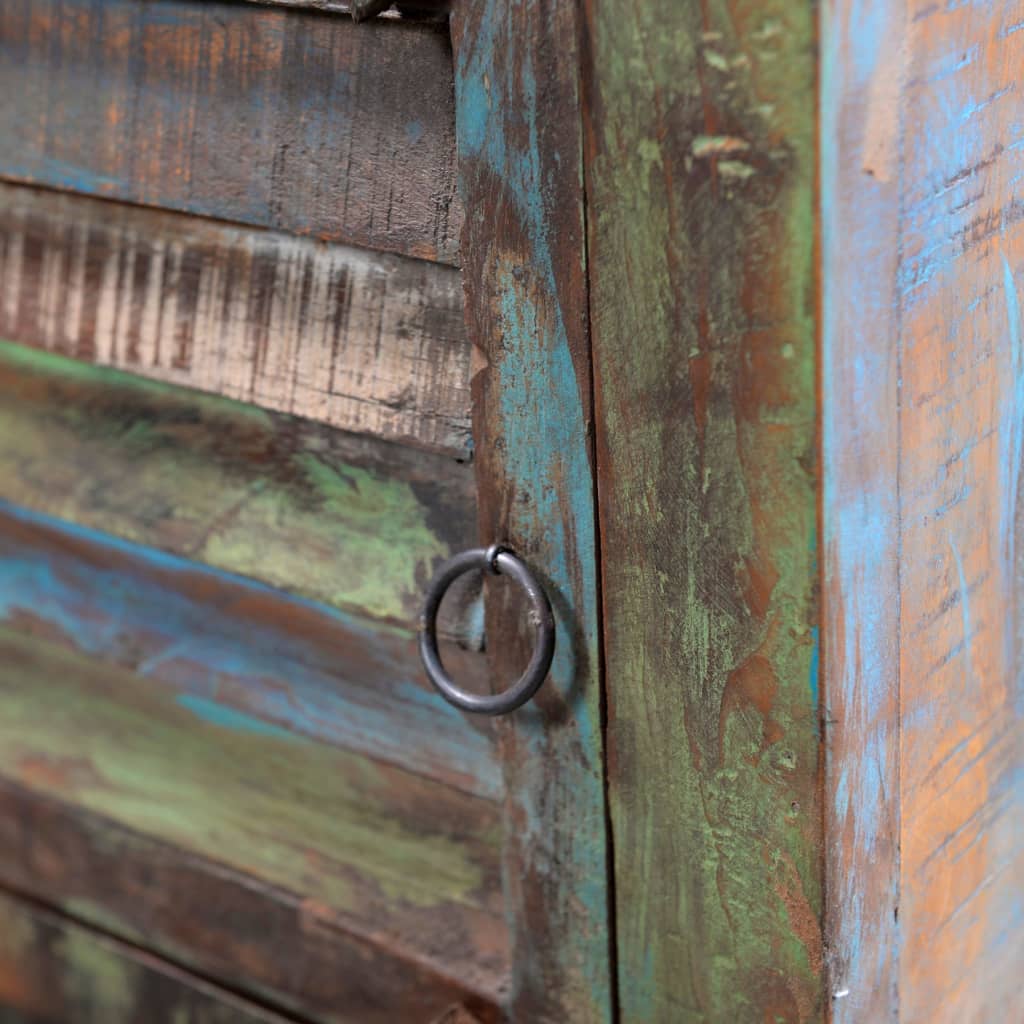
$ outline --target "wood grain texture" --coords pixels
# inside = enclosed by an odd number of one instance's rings
[[[309,1020],[345,1024],[392,1024],[396,1021],[429,1022],[429,1014],[456,1001],[472,1007],[482,1024],[497,1024],[499,1015],[491,997],[471,991],[464,981],[417,957],[403,957],[378,939],[338,925],[336,917],[298,892],[262,883],[206,857],[183,854],[179,848],[72,805],[0,778],[0,885],[54,904],[98,928],[137,945],[143,945],[184,966]]]
[[[900,353],[898,279],[901,196],[895,174],[896,153],[877,149],[897,127],[899,75],[894,66],[901,47],[902,3],[878,5],[876,20],[864,20],[861,7],[843,2],[825,4],[822,23],[821,126],[823,312],[822,316],[823,606],[823,701],[827,741],[824,816],[826,838],[828,982],[832,1019],[838,1024],[898,1020],[899,905],[900,577],[899,448]]]
[[[456,264],[461,215],[456,197],[451,54],[445,27],[381,19],[356,26],[351,20],[247,4],[133,0],[14,0],[0,8],[0,93],[19,99],[0,108],[0,177],[184,211]]]
[[[611,1021],[612,1007],[598,628],[598,596],[590,426],[591,385],[587,324],[576,3],[482,1],[460,5],[453,11],[460,187],[467,218],[463,238],[468,327],[478,365],[472,384],[482,540],[507,542],[538,570],[555,606],[559,640],[550,678],[530,705],[501,723],[507,789],[505,871],[506,904],[512,931],[512,977],[508,1005],[511,1020],[528,1024]],[[522,669],[531,637],[523,625],[515,629],[508,588],[488,604],[489,651],[496,680],[514,678]]]
[[[415,19],[444,20],[448,15],[452,0],[408,0],[404,2],[390,4],[379,16],[384,18],[405,17]],[[354,5],[348,0],[249,0],[252,2],[275,6],[306,8],[338,14],[351,14]]]
[[[472,470],[447,458],[340,433],[315,424],[0,342],[0,500],[265,582],[304,597],[394,625],[415,629],[424,587],[441,559],[473,543],[475,502]],[[479,602],[470,590],[452,608],[443,629],[472,647],[482,644]]]
[[[858,4],[830,3],[826,38],[833,85],[823,117],[823,141],[835,152],[824,183],[833,241],[825,271],[839,295],[876,296],[889,330],[841,327],[842,305],[828,311],[837,350],[855,346],[868,388],[887,393],[889,436],[879,447],[890,491],[867,502],[888,550],[896,536],[900,571],[872,582],[872,599],[883,603],[887,649],[898,637],[898,668],[868,661],[853,678],[873,725],[868,742],[885,737],[884,785],[844,778],[845,764],[834,765],[830,808],[840,822],[853,813],[861,820],[843,839],[860,861],[857,887],[885,895],[838,905],[835,944],[849,954],[837,963],[832,983],[836,1020],[985,1021],[1019,1017],[1021,964],[1024,960],[1024,704],[1020,656],[1019,480],[1024,432],[1024,361],[1020,295],[1024,280],[1024,212],[1019,195],[1024,173],[1024,141],[1017,70],[1024,58],[1024,9],[1017,3],[936,4],[907,0],[866,19]],[[895,894],[890,855],[873,865],[867,855],[879,821],[887,849],[892,821],[898,823],[899,853]],[[863,245],[886,254],[885,260],[840,261],[835,253],[848,247],[854,223]],[[864,407],[826,450],[830,468],[872,412]],[[831,533],[844,524],[850,503],[837,494]],[[832,135],[829,114],[844,109],[848,134]],[[850,634],[858,610],[842,607],[839,628]],[[880,727],[898,701],[899,735]],[[837,369],[832,392],[851,384]],[[833,570],[857,582],[840,559]]]
[[[347,934],[347,964],[361,946],[365,972],[380,963],[416,961],[409,983],[432,973],[445,979],[435,1012],[452,1003],[454,987],[491,1001],[505,978],[507,945],[500,887],[500,812],[493,804],[357,755],[330,748],[240,712],[211,714],[208,705],[176,697],[166,686],[4,629],[0,631],[0,779],[40,799],[74,807],[75,820],[109,822],[115,835],[132,833],[174,852],[149,862],[153,872],[198,882],[196,891],[152,889],[128,921],[153,920],[172,936],[201,935],[196,954],[208,956],[211,937],[242,928],[219,962],[232,960],[231,951],[256,950],[255,963],[246,958],[231,964],[236,977],[266,973],[260,957],[284,957],[274,977],[285,979],[301,961],[289,960],[255,921],[268,903],[285,903],[275,919],[293,920],[297,908],[306,929]],[[121,870],[118,843],[103,844],[102,829],[87,844],[89,862],[108,865],[94,876],[76,874],[76,861],[51,863],[48,874],[69,873],[58,893],[77,888],[75,903],[115,918],[132,888],[146,878],[146,846],[129,856],[123,880],[106,877]],[[359,1019],[363,991],[377,989],[358,972],[333,982],[337,1005],[323,1015],[332,1020]],[[31,873],[33,830],[17,817],[3,822],[20,840],[4,847],[7,872]],[[231,914],[245,910],[237,887],[252,891],[254,917],[231,925]],[[412,994],[402,985],[394,994],[399,1005]]]
[[[823,1017],[817,634],[814,188],[815,174],[815,19],[811,3],[587,0],[586,7],[588,225],[608,708],[609,786],[615,857],[621,1014],[624,1021],[811,1021]]]
[[[168,687],[177,700],[213,718],[229,719],[236,713],[430,777],[469,793],[497,800],[503,788],[490,720],[466,717],[438,697],[424,676],[414,634],[306,602],[193,563],[0,505],[0,622],[100,661],[116,665]],[[465,684],[484,691],[488,678],[483,655],[453,647],[446,651],[446,665]]]
[[[461,280],[455,268],[172,214],[51,192],[0,184],[0,338],[289,413],[351,431],[422,446],[464,458],[470,454],[469,348],[463,324]]]
[[[101,937],[57,915],[0,893],[0,1021],[4,1024],[124,1024],[180,1024],[285,1024],[286,1018],[205,983],[168,964],[107,937]]]

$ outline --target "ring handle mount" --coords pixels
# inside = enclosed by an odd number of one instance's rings
[[[444,698],[464,711],[492,716],[510,713],[531,699],[546,679],[553,659],[556,635],[554,618],[550,602],[543,588],[527,565],[507,545],[495,544],[487,548],[470,549],[455,556],[441,566],[428,589],[422,614],[419,641],[420,654],[429,679]],[[437,617],[443,597],[456,578],[471,571],[482,571],[510,577],[525,592],[530,608],[530,620],[536,631],[535,643],[529,664],[517,681],[506,690],[490,695],[477,695],[461,689],[448,674],[440,658],[437,636]]]

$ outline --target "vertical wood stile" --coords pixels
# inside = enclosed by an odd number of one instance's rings
[[[612,1020],[598,626],[598,589],[591,454],[591,382],[586,290],[577,6],[575,2],[483,0],[458,4],[452,16],[460,185],[466,216],[462,248],[470,340],[475,345],[474,420],[482,541],[507,541],[541,573],[555,606],[560,636],[551,677],[532,704],[502,723],[507,797],[506,885],[513,952],[510,1017],[521,1024],[604,1022]],[[496,594],[488,609],[488,645],[497,679],[507,679],[522,670],[529,633],[518,635],[510,608]]]
[[[832,728],[826,825],[829,841],[831,980],[835,1021],[961,1022],[1018,1019],[1024,943],[1024,706],[1019,648],[1020,610],[1019,485],[1024,429],[1024,361],[1020,295],[1024,282],[1024,149],[1019,72],[1024,60],[1024,7],[995,0],[941,4],[918,0],[881,4],[830,0],[824,25],[823,190],[826,229],[825,426],[826,522]]]
[[[885,142],[898,128],[898,81],[887,72],[899,50],[904,13],[902,2],[876,4],[877,18],[865,18],[857,5],[841,0],[823,7],[821,132],[823,273],[822,390],[825,722],[828,740],[825,792],[828,969],[831,1012],[836,1024],[894,1020],[898,1001],[899,923],[899,642],[900,568],[898,379],[900,320],[896,286],[899,261],[899,152]]]
[[[816,497],[815,18],[811,2],[711,0],[586,0],[586,168],[608,719],[609,790],[615,857],[621,1014],[625,1022],[816,1020],[823,1014]]]

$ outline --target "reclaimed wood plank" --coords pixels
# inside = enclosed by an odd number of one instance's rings
[[[211,716],[243,713],[266,723],[389,763],[473,794],[498,800],[503,788],[490,720],[465,717],[438,697],[425,679],[414,634],[305,602],[227,574],[0,504],[0,623],[168,686],[179,700],[204,709]],[[484,656],[452,646],[445,658],[458,677],[482,689],[488,681]]]
[[[0,108],[0,177],[194,213],[455,264],[461,215],[456,197],[451,53],[445,27],[383,19],[356,26],[351,20],[246,4],[133,0],[19,0],[0,7],[0,93],[19,99]]]
[[[0,184],[0,338],[292,414],[351,431],[422,446],[466,459],[470,452],[469,346],[465,338],[460,274],[454,268],[259,230],[54,192]]]
[[[193,1024],[285,1024],[287,1018],[191,976],[172,965],[108,937],[97,934],[42,908],[21,902],[0,891],[0,1020],[5,1024],[53,1024],[70,1021],[80,1024],[175,1024],[185,1019]]]
[[[241,880],[254,892],[270,890],[291,894],[290,904],[301,907],[307,929],[344,932],[385,959],[412,960],[449,981],[448,1001],[453,980],[486,1002],[498,991],[507,970],[506,931],[500,885],[500,811],[494,804],[359,756],[324,746],[240,712],[209,714],[207,706],[178,698],[166,688],[112,666],[95,663],[5,628],[0,630],[0,776],[5,783],[144,837],[175,851],[174,860],[208,883],[183,903],[199,920],[179,919],[177,931],[217,934],[229,926],[220,916],[218,875]],[[333,1019],[345,1019],[366,983],[359,977],[336,980],[342,997]],[[176,903],[155,899],[138,914],[174,915]],[[86,899],[103,910],[103,874],[86,883],[96,888]],[[3,859],[19,863],[31,831]],[[5,821],[4,829],[23,830],[23,822]],[[137,854],[134,862],[144,874],[145,856]],[[242,974],[250,967],[246,960],[233,967]],[[208,904],[205,914],[197,904],[201,893]],[[253,936],[256,946],[272,937]]]
[[[485,0],[453,9],[460,188],[467,215],[463,237],[468,330],[477,356],[473,387],[481,538],[508,543],[539,571],[554,603],[559,637],[551,676],[530,705],[500,722],[507,789],[505,883],[514,964],[507,1009],[514,1022],[609,1022],[613,1015],[598,634],[599,611],[590,426],[591,385],[587,321],[578,53],[579,21],[577,5]],[[520,672],[533,637],[518,617],[508,588],[492,593],[488,609],[489,652],[496,680],[513,679]]]
[[[851,457],[846,479],[861,495],[836,493],[825,507],[829,535],[847,529],[851,553],[858,540],[871,543],[857,559],[829,558],[838,583],[863,595],[859,604],[837,608],[838,630],[859,663],[843,681],[839,719],[830,732],[831,788],[827,827],[843,836],[830,855],[829,874],[856,871],[840,888],[828,941],[839,953],[830,983],[836,1022],[867,1020],[948,1021],[1005,1019],[1019,1001],[1019,968],[1024,952],[1024,844],[1020,827],[1024,804],[1024,726],[1020,658],[1021,517],[1019,485],[1024,425],[1024,357],[1019,294],[1024,275],[1024,212],[1017,194],[1024,175],[1024,142],[1014,70],[1024,58],[1020,5],[980,2],[968,6],[905,0],[866,20],[855,3],[834,3],[825,22],[827,101],[822,120],[826,153],[826,277],[837,300],[827,308],[826,350],[837,352],[824,402],[855,387],[879,397],[871,404],[851,402],[842,430],[826,435],[826,473],[838,476],[856,442],[872,447],[859,471]],[[855,506],[862,528],[860,535],[847,517]],[[880,622],[884,636],[869,637],[874,622]],[[884,644],[885,658],[868,656]]]
[[[892,161],[899,154],[900,260],[896,280],[900,317],[900,497],[902,568],[900,583],[900,801],[901,805],[900,1012],[905,1020],[994,1020],[1019,1001],[1024,938],[1024,685],[1016,634],[1020,621],[1021,562],[1017,547],[1024,410],[1024,357],[1020,297],[1024,276],[1024,211],[1019,184],[1024,178],[1024,128],[1021,124],[1018,69],[1024,61],[1024,38],[1014,30],[1024,17],[1021,5],[986,1],[966,9],[907,0],[904,24],[899,24],[902,122],[894,134],[875,126],[874,143]]]
[[[829,895],[826,922],[828,993],[835,1024],[898,1020],[900,946],[899,907],[900,584],[899,437],[900,352],[898,303],[900,187],[882,132],[891,131],[898,112],[890,70],[899,50],[902,3],[880,8],[878,21],[869,31],[848,3],[827,4],[822,23],[821,163],[823,296],[821,374],[822,450],[824,720],[827,737],[824,798],[825,864]]]
[[[625,1021],[811,1021],[824,1015],[817,649],[815,318],[815,22],[813,4],[587,0],[585,25],[588,227],[608,715],[609,792],[614,843],[620,1002]]]
[[[472,982],[445,972],[444,966],[396,955],[385,943],[340,926],[328,909],[305,898],[302,892],[260,883],[209,858],[182,854],[181,849],[78,807],[37,793],[0,777],[0,885],[57,905],[67,912],[133,944],[143,945],[193,970],[308,1019],[339,1024],[385,1024],[422,1019],[433,1010],[458,1001],[472,1007],[482,1024],[497,1024],[499,1015],[492,997],[474,990]]]
[[[444,20],[448,15],[452,0],[399,0],[393,4],[389,3],[379,16],[387,18],[396,17],[436,20]],[[350,14],[357,5],[349,0],[250,0],[250,2],[287,7],[306,8],[338,14]],[[362,0],[364,6],[370,1]]]
[[[414,630],[425,585],[441,559],[473,543],[475,503],[472,469],[450,459],[345,434],[293,418],[0,342],[0,500],[251,578],[359,615]],[[444,630],[471,646],[480,647],[479,601],[469,592],[452,609]]]

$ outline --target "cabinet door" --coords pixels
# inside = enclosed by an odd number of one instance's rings
[[[576,5],[467,3],[421,20],[389,15],[355,25],[344,3],[42,2],[0,6],[0,84],[13,99],[0,113],[0,883],[26,938],[0,947],[0,978],[23,977],[23,990],[0,988],[0,1002],[27,1016],[95,1010],[106,1021],[161,1020],[149,991],[168,976],[221,1013],[328,1021],[610,1022],[612,1013],[599,625]],[[553,605],[557,644],[549,677],[527,706],[493,719],[459,712],[430,687],[416,651],[419,610],[433,573],[459,550],[506,544],[534,571]],[[508,579],[466,580],[441,611],[444,666],[469,690],[502,690],[523,671],[536,631]]]

